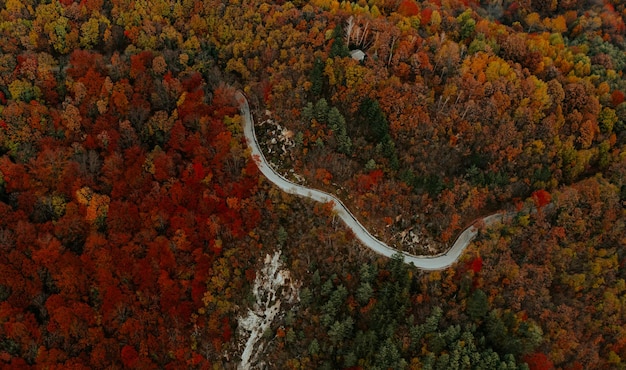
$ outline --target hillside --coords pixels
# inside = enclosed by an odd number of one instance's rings
[[[351,2],[331,0],[266,2],[71,0],[45,2],[0,0],[0,363],[0,368],[93,368],[494,369],[587,369],[624,368],[626,359],[626,81],[625,5],[617,1],[448,1],[378,0]],[[291,181],[336,195],[370,232],[397,249],[420,255],[442,254],[473,221],[502,210],[516,215],[509,220],[487,227],[478,223],[478,236],[453,267],[430,272],[369,252],[326,206],[280,191],[260,173],[246,143],[235,91],[244,90],[255,118],[257,138],[266,157]]]

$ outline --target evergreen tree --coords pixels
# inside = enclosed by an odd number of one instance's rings
[[[318,56],[314,62],[313,69],[312,69],[309,77],[311,84],[311,88],[310,90],[314,98],[315,97],[320,97],[324,88],[325,84],[324,72],[325,64]]]
[[[467,304],[467,312],[471,319],[475,321],[479,320],[486,316],[489,308],[488,300],[486,295],[481,289],[477,289],[469,298]]]
[[[330,54],[329,53],[330,58],[339,57],[348,57],[350,54],[349,50],[343,39],[343,30],[341,26],[337,25],[333,32],[333,43],[331,47]]]

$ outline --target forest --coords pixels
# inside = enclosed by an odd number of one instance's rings
[[[0,0],[0,368],[40,368],[237,369],[253,331],[242,318],[260,307],[281,307],[264,325],[245,368],[282,369],[625,369],[626,361],[626,6],[618,0],[424,0],[272,0],[135,0]],[[479,234],[455,265],[440,271],[422,271],[396,258],[381,257],[365,249],[327,206],[284,193],[261,175],[246,145],[236,92],[245,92],[255,118],[257,136],[267,158],[291,181],[335,194],[373,234],[399,250],[419,255],[444,253],[463,229],[498,210],[515,214],[510,220],[488,227],[478,224]],[[269,273],[286,282],[269,294],[259,287]],[[278,273],[266,266],[270,259],[284,270]]]

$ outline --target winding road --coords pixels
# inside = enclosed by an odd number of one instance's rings
[[[285,192],[309,198],[319,202],[326,203],[332,202],[334,211],[361,242],[375,252],[388,257],[398,254],[403,255],[405,263],[414,265],[419,268],[426,270],[442,270],[454,264],[479,231],[476,226],[470,226],[461,233],[447,252],[434,256],[417,256],[392,248],[369,233],[366,228],[362,225],[339,199],[332,195],[322,191],[305,187],[294,183],[284,178],[273,169],[261,151],[254,130],[254,124],[247,99],[242,92],[238,91],[235,97],[244,120],[244,133],[247,143],[251,150],[251,154],[262,174],[275,185]],[[503,212],[485,217],[481,220],[487,226],[503,220],[509,216]]]

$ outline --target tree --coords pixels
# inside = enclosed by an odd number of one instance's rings
[[[338,24],[333,30],[331,47],[329,55],[330,58],[340,57],[341,58],[350,56],[348,46],[344,44],[343,36],[344,32],[343,31],[341,25]]]
[[[311,86],[310,90],[313,97],[319,97],[321,96],[325,86],[327,85],[324,76],[324,72],[325,64],[320,57],[315,59],[312,70],[311,70],[309,78],[311,82]]]
[[[524,360],[528,365],[531,370],[550,370],[555,368],[552,362],[544,353],[538,352],[524,356]]]
[[[398,13],[402,14],[404,16],[408,17],[417,16],[420,12],[420,10],[416,3],[412,0],[403,0],[398,7]]]
[[[481,320],[487,315],[489,308],[489,303],[486,294],[480,289],[476,289],[469,298],[467,302],[467,312],[472,320],[477,321]]]

